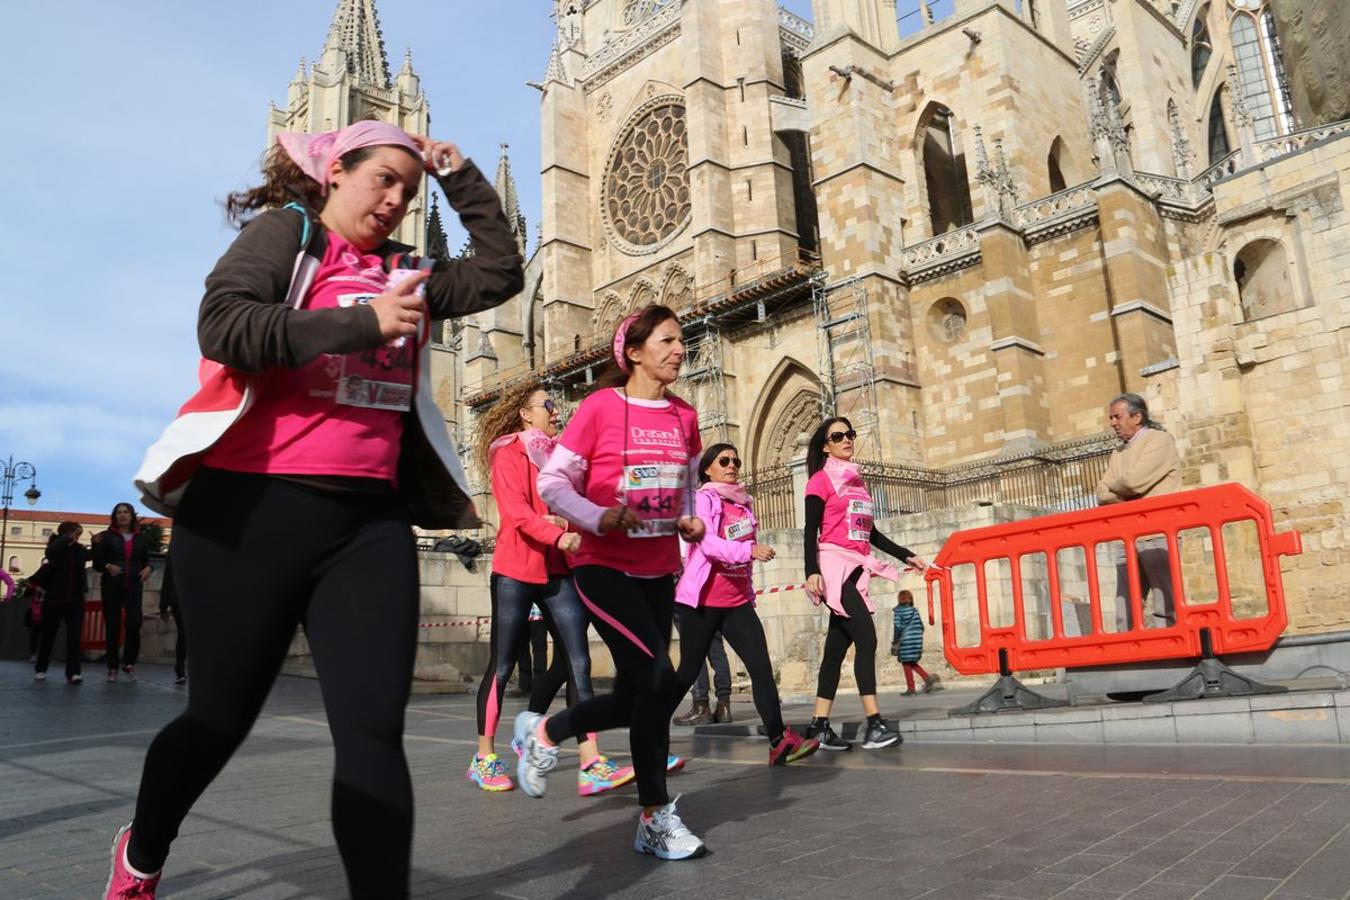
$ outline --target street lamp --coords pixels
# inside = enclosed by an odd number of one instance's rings
[[[0,526],[0,565],[8,569],[8,561],[5,555],[5,546],[8,535],[8,524],[10,507],[13,501],[14,488],[18,482],[27,481],[31,484],[23,494],[30,506],[36,504],[42,493],[35,485],[36,468],[26,461],[15,462],[11,455],[4,464],[0,494],[0,506],[3,506],[3,522]]]

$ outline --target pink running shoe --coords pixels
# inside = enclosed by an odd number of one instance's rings
[[[505,765],[495,752],[484,756],[475,755],[466,773],[466,778],[474,782],[485,791],[494,792],[502,792],[514,790],[514,785],[509,776]]]
[[[667,760],[666,769],[667,773],[673,773],[681,770],[686,766],[687,759],[673,754],[669,754]]]
[[[631,766],[615,767],[606,756],[600,755],[584,768],[579,770],[577,782],[578,796],[592,796],[612,790],[627,784],[635,779],[635,771]]]
[[[132,823],[128,823],[117,832],[111,847],[111,868],[110,875],[105,891],[104,900],[155,900],[157,886],[162,876],[162,870],[148,877],[142,877],[132,872],[127,864],[126,848],[129,841]]]
[[[802,759],[816,752],[820,746],[820,742],[814,738],[806,739],[788,728],[776,746],[770,746],[769,759],[769,765],[785,765]]]

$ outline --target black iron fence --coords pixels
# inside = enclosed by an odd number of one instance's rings
[[[1027,505],[1055,512],[1088,508],[1096,505],[1095,488],[1116,442],[1113,436],[1104,435],[944,469],[932,469],[870,461],[858,462],[876,504],[876,514],[879,518],[961,506],[974,503]],[[764,529],[799,527],[796,514],[798,500],[792,467],[785,466],[749,473],[746,486],[755,499],[757,515]]]

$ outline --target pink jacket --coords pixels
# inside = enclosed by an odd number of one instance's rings
[[[697,608],[702,590],[711,576],[714,562],[735,565],[749,563],[752,558],[753,541],[729,541],[720,536],[722,517],[722,496],[712,487],[706,486],[695,493],[695,515],[705,523],[705,537],[699,542],[688,546],[688,554],[683,571],[676,588],[676,603]],[[752,507],[746,507],[752,526],[757,527]],[[746,602],[754,602],[753,589],[747,586]]]

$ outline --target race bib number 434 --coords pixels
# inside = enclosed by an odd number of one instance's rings
[[[645,528],[629,533],[629,537],[640,538],[675,535],[677,522],[682,513],[688,474],[687,466],[672,464],[631,465],[624,468],[621,488],[624,504],[643,521]]]

